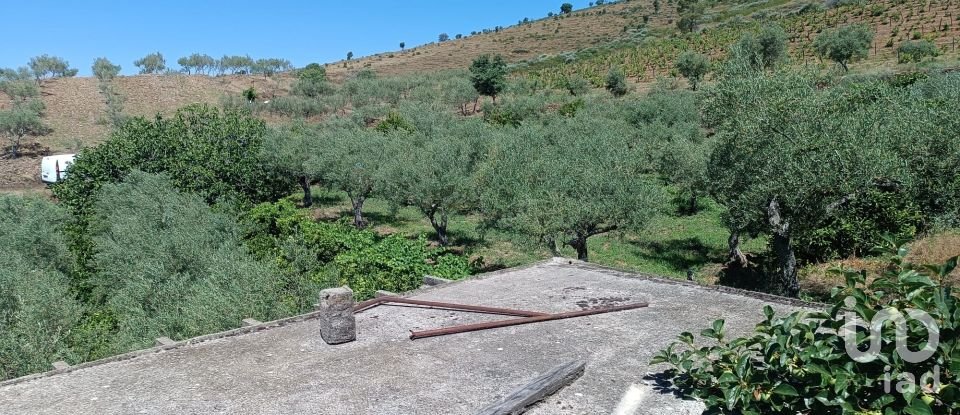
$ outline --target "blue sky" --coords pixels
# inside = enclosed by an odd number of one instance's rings
[[[564,0],[408,1],[297,1],[287,0],[233,1],[175,0],[153,1],[25,1],[3,0],[0,4],[6,17],[0,27],[0,39],[4,39],[0,54],[0,67],[25,66],[30,57],[46,53],[64,58],[83,75],[89,75],[93,59],[103,56],[122,66],[123,74],[137,73],[132,61],[157,50],[164,55],[168,66],[176,67],[177,58],[194,53],[205,53],[218,58],[224,55],[247,54],[254,58],[275,57],[288,59],[299,68],[311,62],[329,62],[341,59],[351,50],[357,57],[398,48],[402,40],[409,47],[437,40],[439,33],[446,32],[452,38],[458,33],[468,34],[475,30],[516,24],[523,17],[538,18],[557,10]],[[577,9],[587,6],[587,1],[571,1]]]

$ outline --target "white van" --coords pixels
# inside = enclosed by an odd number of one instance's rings
[[[46,183],[50,184],[58,182],[66,177],[68,167],[73,163],[76,154],[64,154],[62,155],[58,155],[43,157],[41,163],[41,180]]]

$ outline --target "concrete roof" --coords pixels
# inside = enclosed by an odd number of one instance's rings
[[[494,402],[517,387],[557,365],[573,359],[584,359],[587,363],[583,376],[527,413],[538,414],[586,414],[611,413],[626,397],[641,400],[634,414],[699,413],[703,408],[657,391],[645,383],[643,376],[663,369],[649,366],[650,358],[683,331],[699,332],[717,318],[724,318],[733,333],[747,334],[762,317],[762,305],[773,303],[778,310],[789,311],[796,305],[779,298],[645,277],[572,261],[556,259],[523,268],[511,269],[410,293],[411,298],[554,312],[580,310],[582,305],[619,304],[648,301],[648,308],[409,341],[410,329],[427,329],[506,317],[385,305],[357,314],[358,341],[330,347],[322,341],[312,314],[138,352],[0,384],[0,414],[202,414],[213,413],[236,414],[470,414]]]

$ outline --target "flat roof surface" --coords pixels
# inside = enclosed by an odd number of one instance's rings
[[[581,378],[531,409],[529,414],[588,414],[611,413],[624,401],[641,400],[633,414],[701,413],[702,407],[656,391],[642,378],[663,368],[648,365],[654,354],[671,343],[682,330],[698,333],[715,319],[724,318],[731,333],[747,334],[761,318],[763,305],[781,301],[774,297],[757,297],[726,290],[655,279],[572,261],[556,259],[528,267],[506,270],[410,293],[410,298],[551,312],[573,311],[592,306],[650,302],[647,308],[409,341],[409,331],[502,319],[507,317],[388,305],[383,305],[357,314],[358,341],[334,346],[326,345],[319,336],[319,322],[309,319],[270,328],[169,348],[137,352],[135,357],[91,364],[75,369],[21,379],[0,386],[0,413],[5,414],[355,414],[472,414],[553,367],[577,358],[587,361]],[[779,312],[796,308],[786,304],[773,304]]]

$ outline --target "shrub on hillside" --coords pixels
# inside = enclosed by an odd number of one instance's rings
[[[939,55],[940,51],[934,43],[928,40],[916,40],[905,42],[899,46],[897,50],[898,59],[898,63],[920,62],[929,57],[935,57]]]

